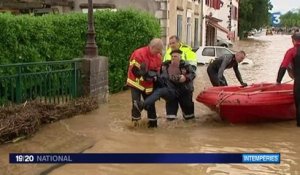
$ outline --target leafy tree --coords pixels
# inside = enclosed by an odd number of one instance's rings
[[[239,36],[242,40],[246,35],[247,38],[247,33],[254,28],[258,29],[266,25],[268,25],[270,15],[269,10],[270,10],[274,7],[273,6],[270,1],[271,0],[240,0],[239,9]]]
[[[285,14],[280,16],[282,26],[284,26],[288,28],[296,27],[300,27],[300,9],[292,11],[290,11]]]

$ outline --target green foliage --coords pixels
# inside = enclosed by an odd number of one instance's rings
[[[146,13],[143,13],[132,10],[126,10],[122,11],[118,11],[114,13],[108,11],[104,11],[95,15],[96,31],[97,35],[96,39],[99,47],[99,52],[104,55],[109,57],[109,71],[110,91],[115,92],[119,91],[123,88],[127,75],[127,70],[129,57],[132,52],[137,48],[148,44],[150,40],[154,37],[159,37],[160,33],[160,29],[159,25],[158,20]]]
[[[53,14],[35,17],[27,15],[15,16],[9,14],[0,14],[0,64],[16,63],[49,61],[68,60],[84,56],[84,51],[86,42],[87,24],[87,14],[79,13],[68,13],[70,14],[58,15]],[[138,11],[131,9],[126,9],[115,12],[107,11],[99,11],[94,13],[95,19],[96,40],[99,51],[99,55],[103,55],[109,57],[109,86],[112,93],[122,90],[125,84],[127,75],[127,70],[129,57],[133,50],[149,43],[152,38],[160,36],[160,26],[158,20],[154,17],[147,13]]]
[[[300,10],[296,11],[293,11],[295,12],[290,11],[285,14],[280,16],[282,26],[284,26],[288,28],[296,27],[300,27]]]
[[[246,33],[252,29],[255,28],[257,29],[262,27],[268,25],[270,17],[270,13],[269,12],[273,7],[269,0],[240,0],[239,9],[239,36],[240,38],[244,38]]]

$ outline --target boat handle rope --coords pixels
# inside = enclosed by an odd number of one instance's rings
[[[244,88],[238,91],[233,92],[231,93],[226,96],[224,96],[220,98],[218,103],[216,105],[217,108],[220,108],[220,105],[229,97],[236,94],[244,91],[248,89],[246,88]],[[258,89],[257,87],[257,90],[261,90],[270,88],[279,85],[277,84],[271,84],[273,85],[262,87],[264,86],[260,86]],[[283,83],[280,84],[286,84],[293,81],[293,79],[290,80]],[[223,94],[223,91],[222,92]]]

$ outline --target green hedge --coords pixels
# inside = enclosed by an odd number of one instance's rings
[[[0,64],[62,60],[68,60],[83,57],[86,42],[87,22],[87,14],[77,13],[71,13],[62,15],[46,15],[37,17],[26,15],[18,16],[14,16],[10,14],[0,14]],[[94,13],[95,19],[96,40],[99,51],[99,55],[103,55],[109,57],[109,86],[112,93],[120,91],[124,86],[126,80],[127,74],[128,59],[133,50],[146,44],[154,37],[160,37],[160,26],[158,20],[149,14],[131,9],[121,10],[116,12],[106,11],[101,11]]]

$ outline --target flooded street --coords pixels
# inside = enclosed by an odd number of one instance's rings
[[[270,174],[293,175],[300,174],[300,129],[296,127],[296,121],[242,125],[234,125],[221,120],[216,113],[211,111],[203,105],[195,101],[195,107],[196,121],[183,122],[182,117],[177,121],[169,122],[165,121],[164,100],[159,101],[156,105],[159,118],[159,125],[157,129],[147,129],[146,124],[146,113],[142,112],[144,125],[136,128],[132,126],[130,114],[131,105],[129,90],[117,94],[111,95],[107,104],[103,105],[97,110],[88,114],[61,121],[59,122],[73,132],[92,138],[96,143],[90,148],[85,150],[84,153],[197,153],[272,153],[277,152],[281,153],[281,164],[161,164],[69,164],[58,167],[44,174],[57,175],[118,175],[122,174],[131,175],[151,174],[172,175],[200,175],[204,174],[213,175],[266,175]],[[248,58],[252,60],[254,64],[240,65],[240,71],[244,80],[247,84],[266,82],[274,83],[276,79],[278,68],[286,50],[293,45],[289,36],[279,35],[263,36],[235,42],[233,50],[244,50]],[[211,87],[206,71],[206,66],[198,66],[195,87],[194,99],[205,87]],[[1,153],[15,151],[10,148],[16,145],[30,147],[32,143],[26,141],[18,143],[0,146]],[[232,69],[224,72],[229,85],[239,85]],[[52,127],[51,132],[64,139],[63,132],[60,127]],[[34,143],[43,143],[48,137],[39,136],[40,140]],[[287,73],[282,82],[290,81]],[[65,144],[65,150],[59,150],[66,153],[68,148]]]

